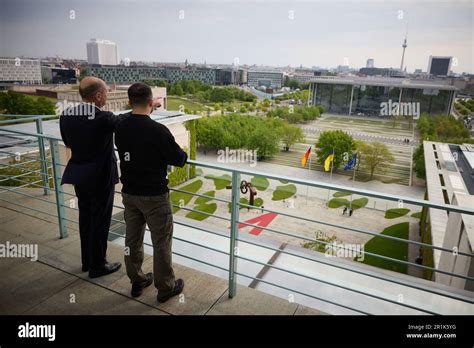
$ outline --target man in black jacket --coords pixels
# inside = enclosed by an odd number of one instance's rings
[[[175,141],[174,137],[165,126],[153,120],[149,116],[153,108],[152,92],[149,86],[137,82],[128,89],[129,100],[132,110],[131,115],[119,123],[116,130],[115,139],[120,158],[120,162],[123,202],[125,209],[124,215],[126,224],[125,261],[127,272],[132,284],[132,297],[140,296],[144,288],[154,282],[158,292],[157,300],[161,303],[182,292],[184,285],[182,278],[176,280],[172,266],[172,257],[173,217],[169,194],[167,175],[167,169],[168,165],[183,167],[187,160],[187,155]],[[143,242],[146,223],[149,227],[153,246],[153,273],[143,274],[142,265],[144,257]]]
[[[113,133],[116,125],[124,116],[116,116],[111,112],[103,111],[99,109],[105,105],[107,98],[107,87],[103,80],[93,77],[85,77],[80,84],[79,91],[84,103],[64,111],[60,117],[60,129],[63,142],[72,151],[72,156],[67,165],[62,178],[62,184],[73,184],[78,199],[79,215],[79,225],[81,244],[82,270],[89,273],[90,278],[94,278],[115,272],[121,267],[120,262],[108,263],[106,257],[107,243],[112,211],[115,185],[118,181],[116,158],[113,145]]]

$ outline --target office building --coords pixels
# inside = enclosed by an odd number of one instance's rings
[[[118,50],[117,46],[114,42],[107,40],[102,40],[92,39],[86,44],[87,48],[87,60],[89,64],[108,65],[118,65],[119,63]]]
[[[392,77],[405,77],[406,73],[403,71],[399,69],[388,68],[384,68],[366,67],[367,68],[362,68],[359,70],[359,74],[369,76],[373,76]]]
[[[0,83],[3,84],[42,84],[40,60],[35,59],[13,58],[0,58]]]
[[[278,89],[282,87],[283,81],[283,73],[278,71],[266,70],[249,70],[247,73],[247,82],[248,86],[253,87],[259,87],[263,86],[269,88],[276,88]]]
[[[310,83],[311,101],[313,105],[322,105],[328,112],[342,114],[368,116],[380,116],[381,105],[385,102],[419,103],[420,114],[425,112],[430,115],[445,114],[450,114],[457,89],[455,86],[444,84],[440,81],[420,80],[415,80],[396,78],[356,77],[326,77],[315,77]]]
[[[374,60],[373,58],[369,58],[368,60],[367,58],[366,68],[374,68]]]
[[[75,69],[71,69],[55,67],[45,66],[41,66],[41,72],[43,83],[48,84],[73,84],[77,83],[76,71]]]
[[[430,75],[439,76],[447,76],[449,73],[451,68],[452,58],[452,57],[430,56],[428,66],[428,70],[427,70]]]
[[[474,181],[472,175],[474,164],[474,148],[471,144],[459,145],[425,141],[423,145],[426,171],[427,196],[432,203],[457,205],[466,208],[474,208]],[[452,212],[449,213],[442,209],[425,208],[421,222],[421,232],[423,240],[430,240],[433,246],[449,249],[449,252],[433,249],[430,256],[428,249],[424,251],[423,258],[424,264],[429,258],[433,260],[432,267],[448,272],[452,272],[468,277],[474,277],[474,259],[458,253],[465,253],[472,254],[474,242],[474,216]],[[432,279],[439,283],[458,288],[473,291],[474,287],[474,282],[461,278],[433,271]]]

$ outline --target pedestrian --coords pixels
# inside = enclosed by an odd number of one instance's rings
[[[353,213],[353,209],[351,208],[349,211],[349,216],[351,217]]]
[[[343,210],[343,215],[345,215],[347,211],[347,210],[348,209],[346,205]]]

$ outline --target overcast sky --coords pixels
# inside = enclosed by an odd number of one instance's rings
[[[407,0],[403,1],[357,0],[266,1],[262,0],[164,0],[0,0],[0,56],[14,57],[18,56],[41,57],[58,55],[65,58],[86,58],[86,42],[91,38],[107,39],[118,43],[120,57],[146,61],[181,62],[187,58],[190,63],[232,63],[236,56],[241,64],[335,67],[348,62],[351,67],[359,68],[365,66],[367,58],[374,58],[376,67],[399,67],[406,28],[408,27],[408,44],[405,60],[408,72],[418,68],[426,71],[430,55],[448,56],[456,57],[453,72],[474,72],[474,22],[473,0]],[[71,9],[76,17],[71,19]]]

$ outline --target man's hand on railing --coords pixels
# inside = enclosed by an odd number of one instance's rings
[[[153,99],[153,106],[152,104],[153,109],[155,109],[161,107],[161,105],[162,105],[160,101],[163,98],[161,97],[157,97]]]

